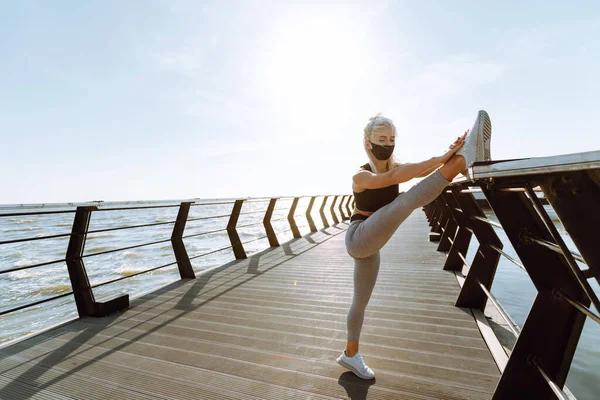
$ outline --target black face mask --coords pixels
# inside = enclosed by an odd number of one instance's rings
[[[386,160],[390,158],[394,150],[395,145],[385,146],[379,145],[372,142],[370,142],[372,146],[371,153],[379,160]]]

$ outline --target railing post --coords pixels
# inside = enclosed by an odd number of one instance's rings
[[[485,218],[485,214],[481,210],[472,193],[459,193],[457,190],[457,201],[460,206],[463,214],[477,239],[479,245],[468,274],[456,302],[456,306],[477,309],[484,311],[488,298],[485,292],[481,288],[480,283],[490,291],[500,257],[499,253],[490,246],[492,245],[502,250],[503,245],[492,226],[482,221],[475,219],[474,217]]]
[[[437,251],[447,252],[451,247],[452,243],[450,241],[454,239],[457,229],[457,225],[453,217],[448,204],[447,199],[448,194],[444,191],[440,196],[440,203],[443,208],[443,212],[445,216],[444,220],[445,222],[443,232],[438,246]]]
[[[346,207],[348,214],[349,217],[347,218],[351,218],[352,214],[352,211],[350,207],[350,204],[353,199],[353,195],[349,195],[346,203]]]
[[[452,194],[446,196],[447,203],[451,214],[458,226],[458,229],[454,238],[443,269],[449,271],[461,271],[463,267],[464,263],[461,256],[466,257],[468,249],[472,236],[472,232],[469,228],[469,224],[462,212],[455,210],[460,207],[456,200],[456,196],[460,195],[460,188],[452,188]]]
[[[433,225],[433,220],[435,219],[435,215],[437,211],[436,208],[436,202],[435,200],[433,201],[426,206],[429,207],[428,214],[428,224],[431,228]]]
[[[429,223],[431,218],[432,202],[426,205],[422,208],[426,216],[427,221],[429,225],[430,226],[431,226]]]
[[[439,195],[432,203],[433,207],[432,220],[431,218],[430,225],[432,228],[429,234],[429,242],[439,242],[441,235],[440,221],[442,217],[442,213],[440,204],[441,200],[440,200]]]
[[[326,218],[324,211],[325,206],[328,196],[324,196],[323,202],[320,209],[320,214],[324,227],[325,228],[331,227],[330,226]]]
[[[313,196],[310,201],[306,212],[306,218],[308,222],[310,229],[311,232],[317,232],[317,229],[312,218],[311,213],[311,212],[316,198],[317,197]]]
[[[537,295],[494,394],[493,399],[534,398],[546,399],[552,397],[552,391],[531,361],[534,357],[539,360],[547,374],[559,387],[563,387],[582,331],[586,316],[556,295],[557,290],[561,290],[569,296],[587,307],[591,302],[573,275],[563,256],[537,244],[528,238],[533,237],[551,241],[552,236],[526,196],[524,192],[498,191],[482,187],[484,194],[538,291]]]
[[[175,224],[172,233],[171,240],[181,279],[195,279],[196,277],[188,255],[182,238],[192,202],[182,202],[180,206]]]
[[[338,207],[342,221],[346,220],[349,218],[344,214],[343,205],[344,201],[346,197],[346,195],[344,195],[340,200],[339,207]]]
[[[129,298],[128,294],[122,295],[116,298],[103,302],[96,301],[91,287],[82,257],[83,255],[90,221],[92,212],[98,209],[97,206],[83,206],[76,209],[74,221],[70,238],[66,254],[66,262],[68,271],[79,316],[84,317],[88,316],[95,317],[102,317],[129,307]]]
[[[83,254],[90,220],[92,212],[98,209],[97,206],[88,206],[86,207],[77,207],[71,234],[66,255],[66,262],[75,300],[76,306],[80,317],[90,316],[95,313],[95,300],[82,258]]]
[[[288,219],[293,235],[294,238],[300,238],[302,237],[299,231],[294,218],[294,215],[299,199],[297,196],[293,201],[290,211],[288,215]]]
[[[330,210],[334,224],[339,224],[339,221],[336,215],[335,214],[335,210],[334,208],[338,197],[337,194],[334,198],[330,208]]]
[[[276,204],[277,198],[272,198],[269,203],[263,222],[270,246],[273,247],[279,246],[279,243],[270,221]]]
[[[594,277],[600,285],[600,256],[596,231],[600,225],[600,214],[598,210],[598,202],[600,198],[600,172],[597,168],[595,171],[577,171],[565,172],[552,176],[547,177],[539,183],[546,198],[560,219],[562,224],[584,259],[589,269],[587,278]]]
[[[436,211],[436,215],[433,226],[432,227],[432,233],[436,233],[440,235],[441,238],[441,236],[444,217],[444,215],[442,207],[442,202],[439,196],[435,201]]]
[[[236,259],[246,259],[247,256],[236,229],[237,222],[239,218],[239,216],[244,200],[236,200],[229,220],[227,228],[228,236],[234,252]]]

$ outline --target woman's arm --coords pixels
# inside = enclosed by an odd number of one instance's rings
[[[443,163],[439,163],[439,164],[425,171],[419,175],[415,176],[418,177],[425,177],[427,176],[437,169],[443,165]]]
[[[375,174],[369,171],[362,170],[353,176],[353,182],[356,187],[367,189],[374,189],[381,188],[408,181],[416,177],[430,169],[439,167],[440,163],[440,157],[433,157],[431,159],[417,163],[403,164],[383,174]]]
[[[358,192],[361,189],[377,189],[408,181],[416,177],[426,176],[434,170],[448,161],[464,144],[464,140],[468,132],[468,129],[462,136],[458,136],[456,140],[442,156],[438,157],[432,157],[431,159],[417,163],[401,164],[387,172],[382,174],[375,174],[369,171],[363,170],[357,173],[353,177],[353,190]]]

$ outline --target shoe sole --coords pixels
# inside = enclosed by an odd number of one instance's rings
[[[487,112],[483,110],[479,110],[476,121],[476,125],[479,120],[479,127],[478,138],[483,138],[483,143],[480,144],[483,151],[483,160],[486,161],[491,160],[491,141],[492,127],[490,118]]]
[[[368,377],[361,374],[353,367],[342,360],[341,359],[337,359],[336,361],[338,364],[354,373],[355,375],[362,379],[368,380],[373,379],[375,378],[373,377]]]

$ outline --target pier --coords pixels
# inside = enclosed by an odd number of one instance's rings
[[[345,346],[345,317],[351,300],[353,262],[344,248],[344,223],[204,273],[191,280],[180,281],[133,301],[128,311],[104,318],[88,317],[1,350],[0,371],[5,380],[0,391],[0,398],[32,398],[28,396],[14,397],[25,385],[30,393],[57,394],[51,398],[122,399],[188,398],[205,399],[271,399],[392,398],[490,398],[500,374],[469,310],[453,307],[460,288],[453,274],[439,269],[445,258],[427,239],[428,227],[424,213],[414,213],[385,248],[379,281],[370,303],[361,342],[363,354],[377,374],[376,382],[362,381],[336,364],[335,359]]]
[[[352,196],[325,196],[319,210],[324,228],[317,229],[310,215],[316,200],[312,198],[306,214],[311,233],[301,235],[296,224],[298,198],[294,198],[287,217],[294,239],[280,243],[270,221],[278,199],[270,199],[262,222],[270,248],[247,256],[237,231],[243,200],[234,201],[226,230],[237,260],[206,270],[194,272],[182,238],[192,201],[181,202],[170,239],[182,279],[134,299],[124,295],[110,299],[96,299],[86,273],[83,253],[91,213],[101,211],[94,205],[78,205],[65,260],[72,282],[80,318],[0,348],[0,399],[477,399],[547,399],[572,397],[564,384],[586,317],[598,322],[598,299],[587,280],[599,278],[599,254],[591,230],[600,223],[600,213],[591,207],[600,199],[600,151],[574,155],[484,163],[472,167],[469,179],[458,179],[437,200],[414,212],[383,249],[379,278],[367,310],[360,351],[376,375],[376,380],[363,381],[334,363],[345,345],[345,320],[352,294],[353,259],[345,252],[344,241]],[[507,256],[494,230],[503,228],[521,260],[510,260],[529,274],[539,293],[524,327],[517,327],[490,292],[499,258]],[[536,191],[538,187],[559,215],[578,250],[568,248],[545,213]],[[486,219],[472,193],[482,191],[500,223]],[[465,254],[472,238],[480,245],[471,263]],[[512,345],[506,345],[498,330],[514,335]]]

